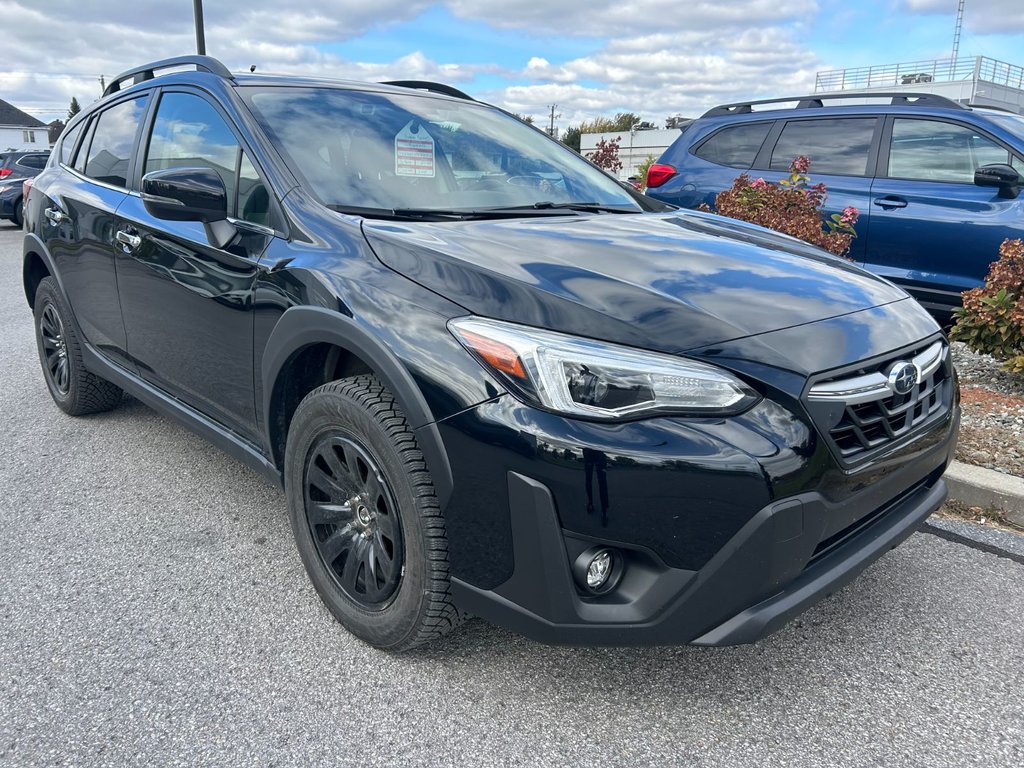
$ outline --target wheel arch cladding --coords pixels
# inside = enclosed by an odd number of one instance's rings
[[[368,331],[349,318],[323,307],[290,307],[277,323],[266,345],[261,366],[263,393],[262,414],[269,448],[274,462],[279,468],[283,467],[284,447],[290,420],[298,403],[308,392],[325,382],[322,377],[303,375],[301,369],[326,363],[326,371],[341,371],[341,377],[371,371],[391,391],[413,429],[433,480],[438,500],[443,508],[451,494],[453,483],[450,465],[430,408],[408,370],[399,359]],[[296,371],[307,385],[289,389],[289,377]]]
[[[43,243],[33,234],[28,234],[25,239],[23,249],[23,282],[26,298],[30,307],[34,309],[35,296],[38,286],[45,277],[52,276],[57,281],[59,289],[63,292],[63,285],[55,270]]]

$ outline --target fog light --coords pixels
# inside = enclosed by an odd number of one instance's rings
[[[605,594],[614,589],[622,575],[624,568],[623,558],[616,550],[605,547],[592,547],[578,556],[573,564],[573,574],[580,588],[593,595]]]
[[[586,579],[588,587],[593,590],[598,590],[602,588],[608,580],[612,570],[613,560],[611,552],[607,550],[602,550],[591,560],[588,566]]]

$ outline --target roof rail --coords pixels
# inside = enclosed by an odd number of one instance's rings
[[[712,117],[752,113],[754,106],[798,101],[796,109],[807,109],[822,108],[826,100],[844,100],[874,98],[890,98],[892,106],[919,107],[938,107],[960,109],[968,109],[963,104],[939,95],[927,93],[901,92],[850,92],[835,95],[822,94],[800,97],[769,99],[734,103],[717,106],[707,111],[702,117]]]
[[[474,101],[474,99],[462,91],[448,85],[429,81],[409,80],[400,80],[383,82],[380,84],[385,85],[429,91],[465,100]]]
[[[196,70],[210,73],[226,79],[231,79],[233,74],[217,59],[209,56],[201,55],[186,55],[153,62],[124,72],[115,77],[106,87],[103,93],[104,97],[120,91],[122,82],[133,78],[133,85],[155,78],[157,70],[190,65],[195,66]]]

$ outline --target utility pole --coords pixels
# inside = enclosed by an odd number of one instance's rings
[[[196,37],[197,54],[206,55],[204,23],[202,0],[193,0]]]
[[[106,89],[105,82],[105,76],[102,74],[98,77],[101,88],[101,97],[105,90]]]
[[[554,122],[557,119],[561,117],[561,114],[556,114],[555,111],[557,107],[557,104],[553,105],[550,105],[549,126],[548,133],[552,138],[556,138],[556,134]]]

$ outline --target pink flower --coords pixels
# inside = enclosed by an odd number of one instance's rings
[[[847,206],[842,212],[840,216],[840,220],[844,225],[852,226],[856,223],[859,217],[859,212],[857,208],[852,206]]]
[[[759,178],[750,183],[750,187],[758,190],[768,188],[768,184],[763,178]]]
[[[807,156],[801,155],[793,160],[790,167],[790,173],[805,174],[809,171],[810,165],[810,160]]]

